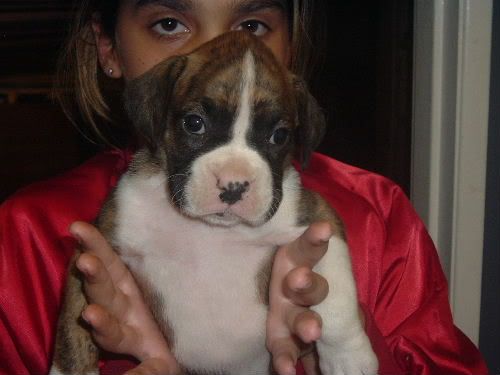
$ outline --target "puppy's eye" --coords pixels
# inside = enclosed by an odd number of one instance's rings
[[[288,139],[289,135],[289,129],[284,127],[280,127],[280,128],[275,129],[269,141],[272,144],[278,145],[282,145],[285,144]]]
[[[193,134],[199,135],[204,134],[206,130],[204,121],[200,116],[196,115],[187,115],[183,120],[183,127],[188,133]]]

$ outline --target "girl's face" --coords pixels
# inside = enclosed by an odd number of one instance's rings
[[[286,7],[287,0],[122,0],[119,11],[114,39],[103,33],[99,24],[94,22],[93,27],[96,38],[100,63],[104,70],[113,69],[112,77],[123,77],[129,80],[145,72],[161,61],[171,56],[189,52],[202,44],[227,31],[234,30],[246,30],[260,37],[265,44],[272,50],[277,59],[287,66],[290,58],[289,29]]]

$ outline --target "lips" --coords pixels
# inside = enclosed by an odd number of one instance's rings
[[[243,223],[248,223],[248,221],[241,217],[232,213],[230,209],[220,212],[205,214],[198,217],[210,224],[220,225],[223,226],[228,226],[226,227],[232,226]]]

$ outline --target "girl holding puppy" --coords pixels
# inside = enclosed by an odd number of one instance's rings
[[[67,263],[78,241],[84,252],[76,263],[85,277],[85,288],[90,304],[81,316],[90,325],[96,342],[108,352],[130,355],[139,362],[111,355],[103,360],[101,372],[112,374],[127,370],[129,374],[178,374],[179,368],[129,272],[96,229],[82,220],[89,222],[95,218],[103,201],[129,163],[131,150],[113,150],[101,154],[63,176],[28,187],[6,201],[0,210],[1,257],[4,261],[0,278],[1,311],[0,318],[0,374],[44,373],[48,370]],[[365,326],[379,360],[381,374],[434,373],[486,374],[487,370],[478,351],[453,324],[447,299],[447,287],[434,247],[422,224],[399,188],[385,179],[316,154],[302,176],[305,186],[322,194],[339,213],[345,223]],[[62,87],[61,101],[69,116],[76,119],[75,110],[99,133],[99,119],[111,119],[116,116],[110,109],[107,89],[137,77],[170,56],[187,53],[226,31],[239,30],[255,34],[269,47],[280,62],[302,76],[311,65],[311,34],[315,24],[313,2],[294,0],[88,0],[79,2],[76,20],[59,70]],[[273,365],[278,374],[294,374],[296,362],[300,358],[307,374],[317,374],[317,360],[312,343],[321,335],[321,318],[306,307],[322,302],[327,293],[335,293],[335,287],[311,270],[326,250],[326,241],[331,235],[328,225],[316,223],[294,242],[278,250],[273,270],[273,282],[283,283],[283,316],[279,326],[268,327],[268,347],[273,356]]]

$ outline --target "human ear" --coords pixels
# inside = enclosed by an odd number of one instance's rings
[[[91,22],[92,29],[96,47],[96,51],[100,65],[103,71],[108,77],[115,78],[122,78],[122,70],[117,57],[112,36],[108,35],[104,30],[98,16],[94,16]]]

